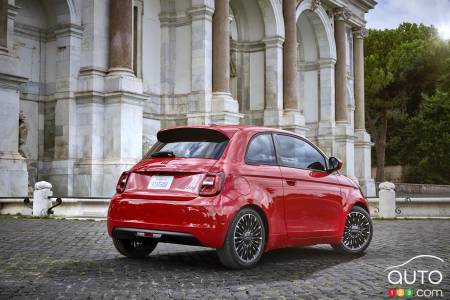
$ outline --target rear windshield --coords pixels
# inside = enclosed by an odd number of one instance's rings
[[[208,129],[179,128],[177,129],[166,130],[158,133],[158,141],[146,154],[143,158],[152,158],[152,154],[159,152],[172,152],[175,157],[186,158],[195,158],[216,159],[220,158],[228,143],[229,139],[217,131]]]

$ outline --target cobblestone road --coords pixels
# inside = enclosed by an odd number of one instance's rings
[[[232,271],[222,268],[214,252],[207,248],[160,244],[148,259],[137,261],[121,257],[115,250],[105,230],[106,222],[68,220],[28,219],[17,219],[9,217],[0,217],[0,299],[55,299],[115,298],[119,299],[146,298],[166,299],[171,298],[216,298],[329,299],[368,299],[387,298],[387,289],[392,286],[387,281],[387,267],[400,264],[417,255],[424,254],[434,255],[444,259],[445,263],[429,258],[422,258],[413,262],[429,269],[439,269],[445,277],[439,285],[412,286],[416,288],[442,290],[444,299],[450,299],[449,277],[450,247],[450,220],[425,220],[375,221],[375,232],[372,244],[363,257],[350,257],[333,252],[329,246],[320,246],[277,250],[267,253],[255,269],[243,271]],[[440,279],[434,276],[433,280]]]

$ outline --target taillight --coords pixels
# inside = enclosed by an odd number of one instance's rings
[[[129,176],[130,172],[128,171],[124,171],[119,178],[119,180],[117,184],[116,189],[117,193],[121,193],[124,192]]]
[[[224,178],[224,174],[222,173],[207,173],[204,178],[200,186],[199,195],[202,196],[212,196],[217,195],[221,191]]]

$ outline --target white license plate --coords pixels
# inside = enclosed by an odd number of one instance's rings
[[[158,189],[165,190],[169,190],[173,180],[173,176],[163,176],[156,175],[152,176],[148,185],[148,189]]]

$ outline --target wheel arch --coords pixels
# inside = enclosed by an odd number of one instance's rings
[[[351,211],[351,208],[357,206],[363,208],[369,215],[370,217],[370,213],[369,209],[366,204],[360,201],[358,201],[354,203],[350,209]]]

